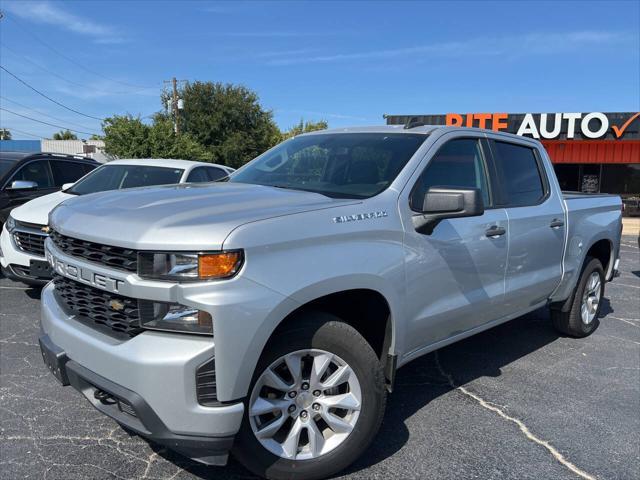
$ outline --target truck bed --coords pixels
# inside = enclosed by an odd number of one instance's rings
[[[554,294],[554,298],[568,298],[579,276],[584,254],[583,250],[584,246],[593,245],[599,241],[607,242],[607,239],[613,239],[609,244],[611,255],[611,259],[605,267],[605,276],[607,280],[611,280],[613,273],[614,262],[619,256],[619,244],[622,227],[621,217],[622,203],[620,196],[609,194],[593,194],[577,192],[563,192],[566,219],[565,250],[563,261],[563,274],[561,283]]]
[[[588,198],[610,197],[618,197],[618,195],[609,194],[601,193],[589,193],[569,191],[562,191],[563,198],[566,200],[571,200],[575,199]]]

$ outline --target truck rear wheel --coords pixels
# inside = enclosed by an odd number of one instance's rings
[[[571,307],[568,311],[564,312],[560,310],[551,310],[551,315],[554,327],[562,333],[575,337],[586,337],[596,330],[599,324],[598,318],[604,292],[604,271],[601,263],[598,259],[587,257],[573,297]]]
[[[234,446],[234,456],[255,474],[274,480],[287,479],[311,480],[327,477],[345,468],[361,455],[376,435],[383,418],[386,399],[384,376],[381,362],[369,344],[354,328],[335,317],[324,313],[312,312],[299,317],[288,330],[281,332],[268,344],[258,364],[245,405],[247,411]]]

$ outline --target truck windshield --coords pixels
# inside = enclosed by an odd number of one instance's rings
[[[385,190],[391,183],[427,137],[423,134],[387,133],[338,133],[334,134],[320,134],[296,137],[281,144],[251,162],[229,178],[230,182],[247,183],[314,192],[336,198],[368,198]]]
[[[180,169],[162,167],[138,165],[105,165],[100,167],[81,179],[64,192],[79,195],[93,193],[111,190],[157,185],[174,184],[179,182],[184,170]]]

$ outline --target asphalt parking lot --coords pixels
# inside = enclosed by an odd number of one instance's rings
[[[621,275],[607,286],[600,327],[590,338],[578,340],[558,336],[552,328],[546,310],[540,310],[419,359],[399,371],[395,393],[390,398],[382,430],[367,453],[340,478],[501,479],[640,479],[640,256],[636,237],[623,237]],[[40,292],[0,278],[0,470],[2,478],[89,479],[205,479],[254,478],[232,459],[226,468],[205,467],[128,434],[116,424],[96,411],[70,387],[61,388],[43,365],[37,343]]]

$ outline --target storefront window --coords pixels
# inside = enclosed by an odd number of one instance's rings
[[[600,193],[600,183],[601,179],[600,170],[600,165],[587,164],[582,166],[582,173],[580,191],[587,193]]]
[[[640,195],[640,163],[636,164],[602,165],[601,191],[604,193],[612,193],[632,196],[636,196]]]
[[[566,191],[580,191],[580,166],[577,164],[555,164],[554,169],[560,185],[561,190]]]

